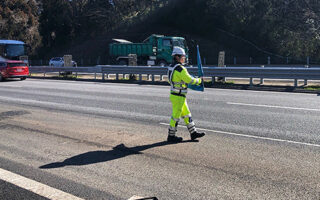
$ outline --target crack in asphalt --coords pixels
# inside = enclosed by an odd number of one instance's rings
[[[0,115],[0,121],[11,118],[18,116],[27,115],[27,114],[31,114],[30,112],[22,110],[15,110],[17,111],[13,111],[1,112]]]

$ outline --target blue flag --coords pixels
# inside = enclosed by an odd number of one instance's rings
[[[198,77],[203,77],[204,73],[203,72],[201,60],[199,49],[199,47],[197,44],[197,56],[198,72]],[[199,85],[194,85],[188,84],[188,88],[193,89],[191,90],[202,91],[203,93],[204,89],[204,84],[203,82]]]

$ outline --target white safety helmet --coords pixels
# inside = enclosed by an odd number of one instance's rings
[[[179,55],[187,56],[186,55],[185,50],[183,48],[176,46],[175,45],[172,52],[172,56]]]

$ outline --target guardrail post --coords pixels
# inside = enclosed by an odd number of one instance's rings
[[[102,81],[105,81],[105,73],[102,73]]]
[[[308,84],[308,80],[306,79],[304,79],[304,86],[307,86]],[[309,65],[305,65],[305,68],[309,68]]]
[[[119,80],[119,75],[120,74],[116,73],[116,80]]]
[[[212,85],[216,84],[215,83],[215,77],[213,75],[212,80]]]
[[[160,81],[163,81],[163,75],[160,75]]]
[[[139,80],[141,83],[142,79],[142,74],[139,74]]]
[[[238,64],[237,63],[237,59],[238,58],[234,57],[234,65]]]
[[[152,82],[156,81],[155,80],[155,78],[153,74],[151,75],[152,77]]]
[[[262,78],[260,78],[260,85],[264,84],[264,79]],[[264,65],[260,66],[263,68],[264,68]]]
[[[272,64],[271,63],[271,59],[269,55],[268,57],[268,65]]]
[[[298,79],[294,79],[294,87],[298,87]]]
[[[250,86],[253,86],[253,78],[250,78]]]
[[[96,71],[95,73],[95,81],[96,79]]]

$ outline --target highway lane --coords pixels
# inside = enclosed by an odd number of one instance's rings
[[[170,116],[170,105],[167,86],[78,82],[72,81],[38,80],[31,80],[24,81],[9,81],[1,83],[0,92],[0,167],[85,199],[126,199],[134,195],[147,196],[156,196],[161,199],[319,199],[320,190],[319,179],[319,151],[320,139],[319,135],[320,97],[314,94],[300,94],[216,89],[208,89],[203,93],[191,91],[188,95],[188,102],[197,126],[207,130],[207,136],[198,142],[190,142],[188,134],[185,128],[180,127],[178,134],[185,138],[186,142],[179,144],[167,144],[165,140],[167,135],[167,126]]]

